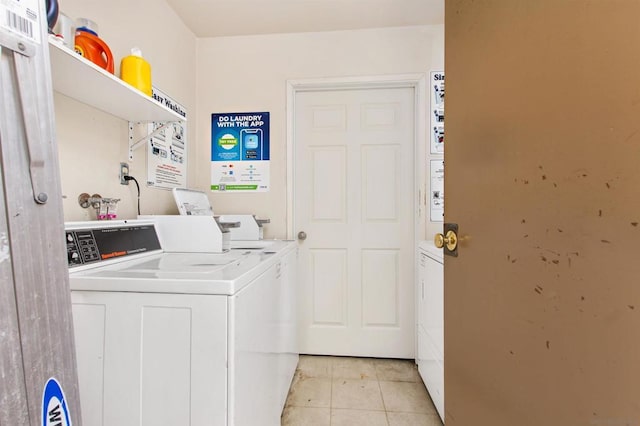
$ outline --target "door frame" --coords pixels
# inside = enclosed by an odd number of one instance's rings
[[[287,157],[286,180],[287,189],[286,194],[287,205],[286,216],[287,239],[296,239],[294,225],[294,178],[295,115],[296,110],[295,99],[297,93],[315,91],[331,91],[345,89],[377,89],[400,88],[414,88],[414,94],[414,198],[413,213],[414,219],[414,252],[418,242],[425,238],[427,211],[426,205],[427,195],[426,180],[427,158],[427,73],[417,73],[413,74],[401,74],[374,76],[340,77],[287,80],[286,87],[287,91],[286,108],[287,121],[286,126],[286,153]]]

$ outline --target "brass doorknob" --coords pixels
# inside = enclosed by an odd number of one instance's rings
[[[453,251],[457,248],[458,239],[456,234],[453,230],[449,230],[446,234],[446,236],[440,233],[436,234],[434,238],[434,243],[437,248],[443,248],[446,244],[446,246],[449,251]]]

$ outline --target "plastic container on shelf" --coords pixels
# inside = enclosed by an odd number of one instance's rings
[[[136,48],[131,48],[131,55],[124,57],[121,62],[120,71],[122,80],[149,96],[152,96],[152,90],[151,67],[149,63],[143,58],[140,49]]]
[[[77,18],[76,21],[76,27],[78,30],[88,32],[96,36],[98,35],[98,25],[93,21],[87,18]]]
[[[61,39],[66,47],[74,51],[75,45],[75,40],[76,24],[74,20],[62,12],[59,12],[58,17],[56,24],[53,29],[53,33],[57,37]]]
[[[97,34],[97,24],[90,20],[85,18],[77,18],[77,29],[75,35],[75,51],[79,54],[112,74],[114,73],[114,62],[112,53],[109,47]]]

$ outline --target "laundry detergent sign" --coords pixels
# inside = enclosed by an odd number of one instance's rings
[[[211,147],[211,174],[212,178],[211,191],[228,192],[240,191],[249,192],[265,192],[269,190],[270,164],[269,112],[253,112],[251,113],[222,113],[212,114]]]
[[[42,426],[72,426],[66,401],[63,390],[58,381],[54,378],[50,378],[45,385],[43,393],[42,412]]]

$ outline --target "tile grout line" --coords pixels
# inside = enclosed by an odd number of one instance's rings
[[[329,419],[329,426],[332,426],[333,410],[333,368],[334,358],[330,358],[329,361],[328,369],[330,384],[330,398]]]
[[[384,410],[386,422],[388,426],[390,424],[389,420],[388,413],[384,397],[382,391],[380,383],[380,381],[377,374],[377,369],[376,371],[376,375],[378,387]]]
[[[385,403],[380,383],[380,378],[378,372],[377,364],[376,364],[374,360],[374,370],[376,375],[376,379],[380,396],[382,403],[385,416],[385,421],[386,419],[387,426],[389,425],[389,421],[386,404]]]

